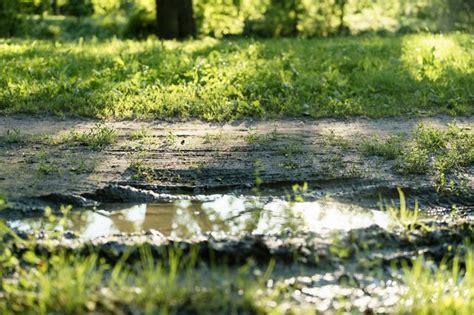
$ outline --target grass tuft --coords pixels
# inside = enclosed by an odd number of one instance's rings
[[[95,150],[99,150],[110,144],[114,143],[117,140],[118,136],[117,132],[113,129],[99,123],[93,128],[86,132],[80,133],[74,130],[71,131],[66,137],[65,142],[76,142],[82,145],[88,146]]]

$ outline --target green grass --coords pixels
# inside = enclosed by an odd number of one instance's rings
[[[117,132],[113,129],[101,124],[97,124],[96,126],[85,132],[78,132],[73,130],[62,140],[65,142],[75,142],[89,147],[95,150],[99,150],[110,144],[114,143],[118,137]]]
[[[399,313],[404,314],[451,314],[468,315],[474,313],[474,256],[471,250],[462,255],[458,255],[449,263],[445,261],[438,265],[429,262],[422,257],[417,258],[414,262],[412,267],[405,267],[403,282],[407,285],[407,289],[399,306]]]
[[[467,129],[462,128],[454,122],[449,125],[447,130],[442,130],[432,127],[423,125],[419,125],[415,132],[414,139],[410,142],[406,144],[397,159],[397,168],[399,172],[406,174],[421,174],[431,172],[436,175],[438,190],[456,190],[463,179],[449,178],[452,175],[470,165],[474,164],[474,132]]]
[[[391,136],[383,140],[379,137],[375,137],[371,139],[363,141],[361,144],[361,150],[364,155],[371,156],[378,156],[382,157],[386,160],[392,160],[396,159],[399,155],[401,151],[404,138],[403,136],[398,135],[396,136]]]
[[[463,187],[462,178],[456,178],[456,172],[462,171],[474,163],[474,132],[467,128],[460,127],[454,120],[448,126],[446,130],[439,129],[434,127],[421,124],[415,129],[413,138],[409,139],[402,136],[392,136],[385,139],[381,139],[377,137],[367,140],[362,141],[360,145],[360,151],[367,156],[379,156],[387,160],[395,160],[395,168],[397,172],[407,175],[412,174],[430,174],[435,175],[437,188],[440,190],[456,190]]]
[[[231,314],[256,314],[271,313],[265,304],[268,298],[262,293],[256,294],[257,289],[264,289],[269,274],[257,277],[245,274],[250,270],[249,265],[233,272],[225,268],[196,271],[192,257],[185,257],[177,251],[168,251],[165,258],[158,260],[153,259],[148,249],[143,246],[141,259],[132,265],[124,264],[122,259],[112,266],[93,254],[85,257],[73,255],[57,254],[48,259],[35,255],[31,250],[21,257],[23,266],[15,266],[19,274],[4,278],[2,285],[3,298],[0,302],[0,311],[4,314],[24,313],[39,314],[80,314],[103,313],[124,314],[132,312],[142,314],[174,314],[179,313],[210,314],[222,313]]]
[[[221,40],[206,38],[200,40],[180,42],[154,40],[138,41],[113,39],[102,41],[66,41],[60,42],[20,39],[0,40],[0,113],[47,113],[105,118],[131,119],[136,118],[175,118],[186,119],[195,117],[206,120],[223,121],[246,117],[268,118],[283,117],[324,117],[418,115],[446,113],[456,115],[474,113],[474,54],[474,36],[466,34],[436,35],[421,34],[390,37],[367,37],[320,39],[280,39],[259,41],[248,39]]]

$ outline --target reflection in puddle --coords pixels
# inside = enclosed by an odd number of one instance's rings
[[[374,224],[387,228],[390,222],[390,216],[385,212],[367,209],[338,202],[332,199],[327,198],[312,202],[298,202],[292,203],[277,199],[268,202],[260,201],[254,198],[239,197],[231,195],[220,195],[210,201],[199,202],[184,200],[151,204],[108,204],[97,210],[76,211],[70,215],[70,224],[71,230],[81,235],[82,239],[91,239],[101,236],[115,234],[121,232],[136,232],[154,229],[166,236],[179,237],[190,237],[212,232],[222,232],[235,235],[247,233],[262,234],[274,234],[286,229],[297,231],[310,231],[324,233],[336,230],[347,230],[367,227]],[[20,230],[40,229],[46,220],[35,218],[9,221],[9,225]]]

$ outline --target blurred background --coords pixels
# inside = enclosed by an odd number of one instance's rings
[[[65,40],[80,38],[146,38],[150,36],[169,38],[195,36],[210,36],[219,38],[233,36],[272,37],[297,36],[306,37],[324,37],[342,35],[409,33],[422,31],[429,32],[446,32],[458,30],[470,32],[474,31],[474,0],[278,0],[75,0],[0,0],[0,36]],[[170,23],[191,25],[191,29],[185,34],[169,32]],[[190,7],[185,15],[176,12],[187,6]],[[175,21],[169,20],[174,15]]]

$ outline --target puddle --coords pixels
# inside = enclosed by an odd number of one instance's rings
[[[301,232],[306,231],[325,233],[362,228],[375,224],[387,229],[391,222],[390,215],[385,212],[339,202],[330,198],[322,198],[316,201],[308,202],[291,202],[281,199],[259,199],[253,196],[215,195],[200,201],[183,200],[148,204],[106,204],[96,209],[85,209],[73,212],[68,219],[68,227],[82,238],[87,239],[124,232],[128,233],[152,230],[156,230],[166,236],[186,238],[211,233],[224,233],[229,235],[256,234],[277,234],[284,230],[288,230]],[[46,218],[23,218],[25,219],[7,221],[10,226],[19,230],[28,231],[41,228],[48,224]]]

